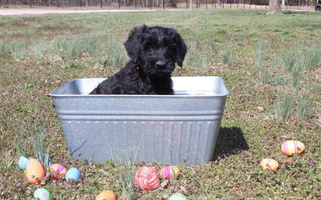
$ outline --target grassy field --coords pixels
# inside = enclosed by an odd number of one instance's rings
[[[53,199],[93,199],[103,190],[109,189],[115,191],[119,199],[167,199],[172,193],[181,192],[191,199],[321,199],[321,175],[320,137],[321,129],[321,69],[320,65],[321,45],[321,13],[287,11],[284,15],[272,16],[265,15],[266,10],[199,10],[193,11],[138,13],[118,13],[12,16],[0,16],[0,81],[1,103],[0,116],[1,146],[0,173],[0,199],[33,199],[33,192],[40,187],[44,187],[50,191]],[[47,94],[74,78],[107,77],[115,72],[126,63],[127,59],[122,43],[126,40],[129,30],[144,23],[151,26],[158,25],[176,28],[186,41],[189,49],[183,68],[177,68],[173,76],[222,76],[230,92],[227,101],[213,161],[199,166],[180,165],[181,175],[178,180],[174,180],[152,191],[142,191],[131,187],[123,190],[123,185],[130,184],[134,169],[140,166],[131,163],[122,165],[113,163],[83,163],[70,157],[52,100]],[[38,153],[48,152],[53,163],[59,163],[69,168],[76,167],[82,171],[82,178],[80,182],[73,185],[47,177],[43,181],[41,185],[33,185],[27,182],[23,171],[16,165],[20,156],[35,157]],[[283,142],[291,139],[298,140],[306,144],[306,151],[302,154],[291,157],[282,154],[280,147]],[[262,159],[267,157],[276,159],[281,165],[276,172],[262,171],[259,164]],[[150,163],[159,169],[164,165],[160,163]]]

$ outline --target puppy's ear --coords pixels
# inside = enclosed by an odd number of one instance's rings
[[[185,56],[187,52],[187,47],[184,41],[178,33],[176,33],[175,38],[175,44],[177,64],[181,67],[182,67]]]
[[[126,42],[124,44],[125,47],[128,55],[133,62],[137,62],[138,58],[139,52],[140,51],[143,38],[143,35],[146,31],[147,27],[146,25],[142,25],[144,26],[134,28],[130,33],[128,38]]]

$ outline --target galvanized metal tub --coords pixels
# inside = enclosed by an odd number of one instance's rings
[[[196,165],[208,162],[212,159],[227,96],[229,93],[221,77],[172,77],[175,95],[88,95],[103,79],[75,79],[64,85],[50,94],[53,98],[69,150],[73,158],[86,161],[101,162],[112,160],[118,162],[124,159],[131,159],[135,161],[170,163],[175,164],[185,162],[192,165]]]

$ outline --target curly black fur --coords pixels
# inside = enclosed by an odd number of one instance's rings
[[[121,70],[98,85],[90,94],[155,94],[168,95],[173,94],[171,75],[175,68],[175,63],[177,63],[181,68],[187,51],[187,47],[180,35],[172,28],[166,28],[158,26],[151,27],[143,26],[134,28],[129,35],[128,39],[124,44],[130,60]]]

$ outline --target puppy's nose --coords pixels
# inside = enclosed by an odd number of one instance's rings
[[[166,62],[162,61],[158,61],[156,64],[157,67],[161,68],[165,68],[166,66]]]

